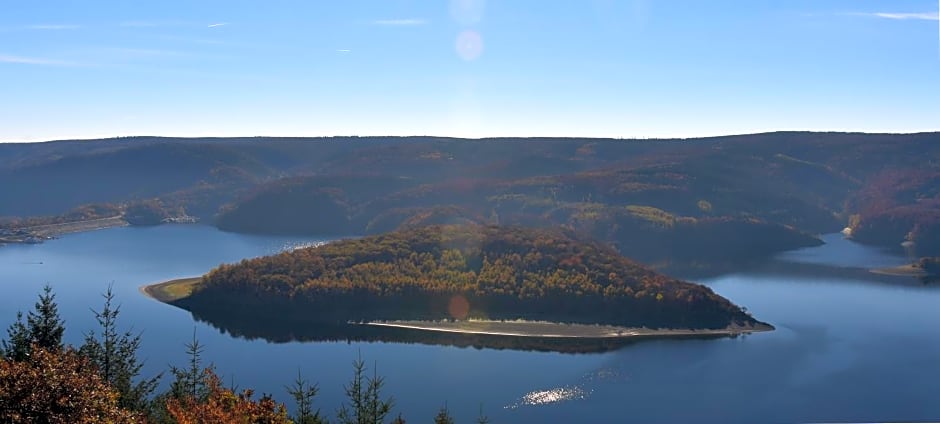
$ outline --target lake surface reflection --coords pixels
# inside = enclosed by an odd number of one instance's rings
[[[41,245],[0,246],[0,325],[7,326],[18,311],[30,308],[43,283],[49,282],[57,293],[69,343],[79,343],[94,321],[89,308],[100,308],[100,294],[111,282],[122,306],[122,323],[143,332],[143,355],[150,375],[185,361],[183,344],[192,338],[193,328],[205,349],[205,359],[214,363],[226,380],[287,400],[284,388],[300,371],[321,385],[317,405],[330,415],[342,400],[343,387],[351,373],[350,362],[359,354],[387,380],[387,392],[396,398],[396,410],[412,422],[429,421],[445,401],[460,422],[471,422],[480,407],[497,422],[690,422],[895,421],[940,420],[940,329],[940,289],[911,280],[876,276],[863,271],[863,267],[902,265],[906,258],[846,242],[838,235],[825,236],[826,245],[783,254],[775,261],[700,281],[777,327],[777,331],[730,339],[648,341],[593,354],[479,348],[480,343],[399,343],[338,338],[334,341],[271,343],[261,338],[236,338],[192,317],[189,312],[145,298],[137,289],[144,284],[203,273],[218,264],[271,253],[320,240],[316,238],[248,236],[221,232],[210,227],[196,225],[114,229],[71,235]]]

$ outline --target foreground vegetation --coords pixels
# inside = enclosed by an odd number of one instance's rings
[[[47,285],[38,301],[25,318],[20,314],[8,330],[0,352],[0,422],[15,424],[40,423],[121,423],[216,424],[222,423],[317,424],[330,422],[313,403],[319,389],[299,375],[287,389],[294,402],[294,415],[289,414],[286,406],[267,395],[255,397],[252,389],[238,390],[226,387],[212,365],[204,366],[201,346],[196,338],[186,346],[189,362],[183,366],[169,368],[170,385],[166,392],[156,393],[163,374],[147,378],[141,376],[142,364],[136,359],[141,336],[130,332],[121,332],[117,325],[120,308],[116,306],[110,288],[105,292],[103,309],[95,313],[99,326],[98,330],[87,333],[84,343],[78,347],[63,345],[64,324],[58,314],[54,293]],[[348,401],[337,409],[334,422],[345,424],[406,423],[401,415],[393,416],[394,400],[382,393],[384,379],[376,374],[369,378],[364,360],[358,358],[353,364],[353,377],[345,389]],[[454,424],[446,405],[434,418],[434,423]],[[481,412],[478,423],[490,422]]]
[[[731,326],[750,327],[761,323],[705,286],[679,281],[656,273],[621,256],[607,245],[583,240],[567,231],[469,225],[422,227],[352,240],[346,240],[218,267],[204,276],[189,295],[172,302],[199,314],[234,310],[252,320],[269,315],[294,318],[299,322],[339,323],[379,320],[431,320],[476,318],[498,320],[524,319],[568,323],[606,324],[633,327],[687,329],[719,329]]]

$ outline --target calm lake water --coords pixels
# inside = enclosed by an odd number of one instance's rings
[[[772,263],[701,281],[778,329],[735,339],[648,341],[601,354],[569,354],[392,343],[342,342],[278,343],[234,338],[204,323],[194,321],[190,313],[143,297],[137,289],[144,284],[200,274],[221,263],[267,254],[321,240],[314,238],[249,236],[221,232],[211,227],[178,225],[147,228],[121,228],[71,235],[40,245],[0,246],[0,323],[4,328],[14,320],[16,311],[30,309],[43,284],[50,283],[56,291],[69,342],[80,344],[83,332],[93,327],[91,308],[101,308],[101,294],[111,282],[122,308],[121,323],[143,332],[142,356],[146,359],[148,376],[185,361],[184,344],[196,333],[206,355],[227,381],[287,400],[284,388],[299,372],[320,384],[319,406],[330,416],[343,400],[343,386],[351,374],[350,362],[359,354],[387,380],[386,393],[395,395],[395,413],[400,412],[411,422],[428,422],[445,402],[460,422],[470,422],[480,407],[496,422],[699,422],[888,421],[940,420],[940,290],[910,280],[875,277],[856,268],[903,264],[906,258],[846,242],[838,235],[825,236],[825,246],[785,253]]]

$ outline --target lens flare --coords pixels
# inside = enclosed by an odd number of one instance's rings
[[[466,61],[473,61],[479,58],[483,52],[483,40],[479,33],[471,30],[467,30],[460,33],[457,37],[455,47],[457,53],[460,58]]]
[[[456,295],[450,299],[448,306],[448,311],[451,317],[455,319],[466,319],[469,315],[470,306],[468,300],[464,297],[460,295]]]

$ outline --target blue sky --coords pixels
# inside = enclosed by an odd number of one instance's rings
[[[206,136],[436,135],[468,137],[506,136],[684,137],[782,130],[842,130],[876,132],[940,131],[940,26],[937,0],[487,0],[382,0],[310,1],[168,0],[148,2],[117,0],[7,2],[0,14],[0,142],[139,135]]]

